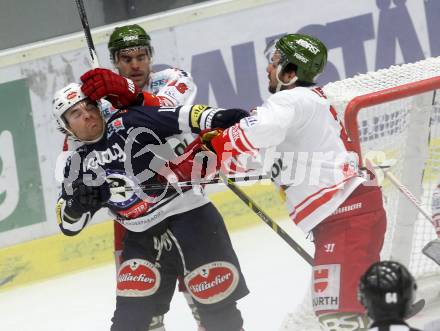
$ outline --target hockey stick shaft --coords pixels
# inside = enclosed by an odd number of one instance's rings
[[[402,183],[397,178],[389,169],[389,167],[382,167],[378,166],[371,160],[369,160],[374,167],[375,168],[379,168],[383,171],[384,175],[388,178],[393,185],[397,187],[402,194],[421,212],[424,217],[432,223],[433,223],[432,218],[428,211],[424,209],[423,205],[422,204],[406,186]]]
[[[387,168],[382,168],[385,177],[387,177],[393,185],[395,185],[399,190],[419,211],[431,224],[435,227],[432,217],[422,204],[406,186],[400,182],[394,174]],[[439,239],[435,239],[427,243],[422,249],[422,253],[431,259],[435,262],[440,265],[440,254],[438,253],[439,243]],[[375,164],[373,161],[369,160],[374,167]]]
[[[200,180],[192,181],[178,182],[173,184],[169,184],[168,186],[172,188],[173,185],[181,188],[194,186],[212,184],[223,183],[222,178],[218,177],[214,177],[213,179],[207,180]],[[270,178],[266,175],[259,175],[257,176],[235,177],[228,178],[233,182],[241,182],[256,181]],[[141,185],[138,187],[146,193],[158,191],[158,190],[165,189],[167,185],[163,185],[158,183],[156,184]],[[135,191],[133,187],[125,186],[120,186],[118,187],[111,187],[110,190],[112,194]]]
[[[82,25],[86,40],[87,46],[88,47],[91,59],[92,68],[98,68],[99,66],[99,62],[97,57],[96,52],[91,33],[87,17],[84,5],[83,0],[75,0]]]
[[[310,265],[314,264],[312,256],[305,251],[300,244],[299,244],[290,236],[257,205],[247,194],[236,185],[234,183],[231,179],[221,175],[220,176],[229,189],[235,194],[251,209],[259,216],[261,220],[265,223],[273,230]]]
[[[388,170],[384,170],[384,174],[407,198],[407,199],[413,203],[426,219],[433,223],[432,217],[431,216],[423,207],[422,203],[413,195],[411,191],[396,178],[393,173],[392,173]]]

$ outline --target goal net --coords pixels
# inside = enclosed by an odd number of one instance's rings
[[[385,161],[392,165],[389,169],[422,203],[423,207],[430,212],[432,192],[440,180],[440,102],[435,90],[440,88],[440,57],[423,60],[416,63],[399,65],[328,84],[322,88],[345,126],[356,150],[360,156],[360,165],[365,165],[365,158],[372,158],[379,162]],[[406,265],[417,279],[419,286],[419,297],[423,297],[429,303],[439,298],[440,284],[440,266],[422,254],[422,247],[437,236],[433,226],[398,189],[381,174],[381,170],[375,170],[383,188],[385,206],[387,213],[387,231],[381,258],[397,260]],[[298,313],[289,314],[283,326],[282,330],[301,330],[301,326],[297,324],[296,316],[304,315],[304,302]],[[319,330],[317,323],[314,329],[308,327],[307,330]]]

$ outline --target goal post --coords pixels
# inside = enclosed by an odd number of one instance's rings
[[[339,115],[343,120],[354,150],[358,153],[360,166],[364,166],[366,158],[379,155],[383,158],[394,161],[390,170],[422,203],[430,211],[432,194],[440,177],[440,105],[435,101],[436,90],[440,88],[440,58],[430,58],[416,63],[399,65],[328,84],[323,89],[332,104],[337,110]],[[383,186],[385,207],[387,211],[388,226],[384,248],[381,255],[383,259],[395,259],[405,264],[418,279],[436,274],[440,277],[440,267],[424,256],[421,251],[424,245],[436,237],[434,228],[393,184],[384,179]]]
[[[358,153],[360,166],[364,166],[366,158],[374,159],[380,156],[383,161],[388,160],[393,161],[389,170],[404,185],[408,188],[427,210],[431,211],[431,201],[433,192],[440,178],[440,106],[435,90],[440,89],[440,56],[409,64],[398,65],[327,84],[322,89],[337,113],[339,118],[344,124],[348,134],[352,141],[353,150]],[[433,226],[379,170],[376,171],[383,189],[384,203],[387,214],[387,229],[384,246],[381,253],[381,259],[395,259],[406,265],[416,278],[419,286],[418,297],[426,299],[427,306],[440,299],[440,267],[422,254],[422,247],[437,236]],[[310,293],[299,307],[287,315],[283,323],[283,330],[321,330],[312,311]]]
[[[362,109],[388,102],[421,94],[427,92],[431,92],[440,88],[440,76],[389,88],[387,89],[358,96],[351,100],[346,107],[344,114],[344,119],[345,127],[349,136],[352,140],[353,146],[360,156],[360,166],[362,166],[362,154],[360,140],[360,134],[357,119],[359,113]],[[433,98],[431,97],[432,102],[429,106],[433,105]]]

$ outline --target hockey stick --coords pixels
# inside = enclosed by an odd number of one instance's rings
[[[234,193],[251,209],[273,230],[292,248],[310,265],[314,262],[312,256],[305,251],[300,244],[299,244],[290,236],[274,221],[244,192],[236,185],[232,179],[220,174],[220,177],[230,190]]]
[[[179,182],[167,185],[172,188],[177,186],[179,188],[210,184],[215,184],[223,182],[223,179],[220,177],[214,177],[213,179],[207,180],[199,180]],[[256,181],[265,179],[269,179],[269,177],[265,175],[255,175],[257,176],[234,177],[228,178],[233,182],[241,182]],[[114,194],[126,192],[130,192],[136,190],[132,187],[128,186],[116,186],[118,182],[110,182],[110,193]],[[151,192],[155,192],[162,189],[166,188],[168,186],[157,183],[155,184],[139,185],[138,187],[146,193]]]
[[[291,247],[310,265],[313,266],[313,260],[312,256],[305,251],[300,244],[299,244],[290,236],[257,205],[251,198],[236,185],[234,183],[231,179],[221,174],[220,176],[224,182],[228,187],[234,193],[250,208],[273,230]],[[424,299],[420,299],[409,307],[406,318],[410,318],[414,316],[420,312],[424,307],[426,303]]]
[[[99,63],[96,52],[95,48],[91,34],[89,25],[86,13],[83,2],[83,0],[75,0],[82,25],[90,55],[92,68],[97,68],[99,67]]]
[[[368,159],[369,162],[375,167],[381,168],[384,174],[384,176],[388,178],[393,185],[397,187],[402,194],[410,201],[429,222],[434,225],[434,223],[430,214],[423,206],[421,202],[416,198],[408,188],[399,181],[389,169],[389,167],[378,167],[372,160]],[[439,265],[440,265],[440,239],[438,238],[431,241],[424,246],[422,250],[422,253],[431,259]]]

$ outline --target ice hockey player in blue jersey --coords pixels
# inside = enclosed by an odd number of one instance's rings
[[[83,143],[67,160],[61,194],[56,207],[57,218],[62,232],[70,236],[80,233],[99,209],[107,207],[111,216],[128,230],[124,240],[123,261],[118,272],[116,308],[112,320],[112,331],[128,330],[132,331],[143,330],[150,322],[152,317],[164,314],[174,292],[177,277],[182,276],[189,291],[196,303],[203,325],[207,331],[242,331],[243,320],[235,302],[247,294],[248,290],[237,258],[220,214],[205,196],[199,185],[181,190],[168,185],[153,192],[141,189],[150,184],[164,184],[175,179],[192,179],[182,177],[178,163],[167,162],[176,158],[171,147],[173,135],[184,133],[198,133],[202,130],[229,126],[248,114],[243,109],[227,110],[198,105],[172,108],[136,106],[127,107],[115,112],[108,121],[104,120],[99,108],[99,101],[92,100],[83,93],[79,84],[73,83],[55,93],[53,104],[53,111],[60,130]],[[110,188],[115,186],[128,188],[112,195]],[[134,95],[131,101],[139,99]],[[139,92],[133,89],[133,95]]]
[[[364,274],[361,278],[359,285],[358,294],[359,300],[366,309],[368,316],[373,320],[369,330],[374,331],[420,331],[420,330],[412,328],[404,321],[409,315],[416,296],[416,292],[417,286],[414,278],[402,264],[394,261],[382,261],[373,264]]]

